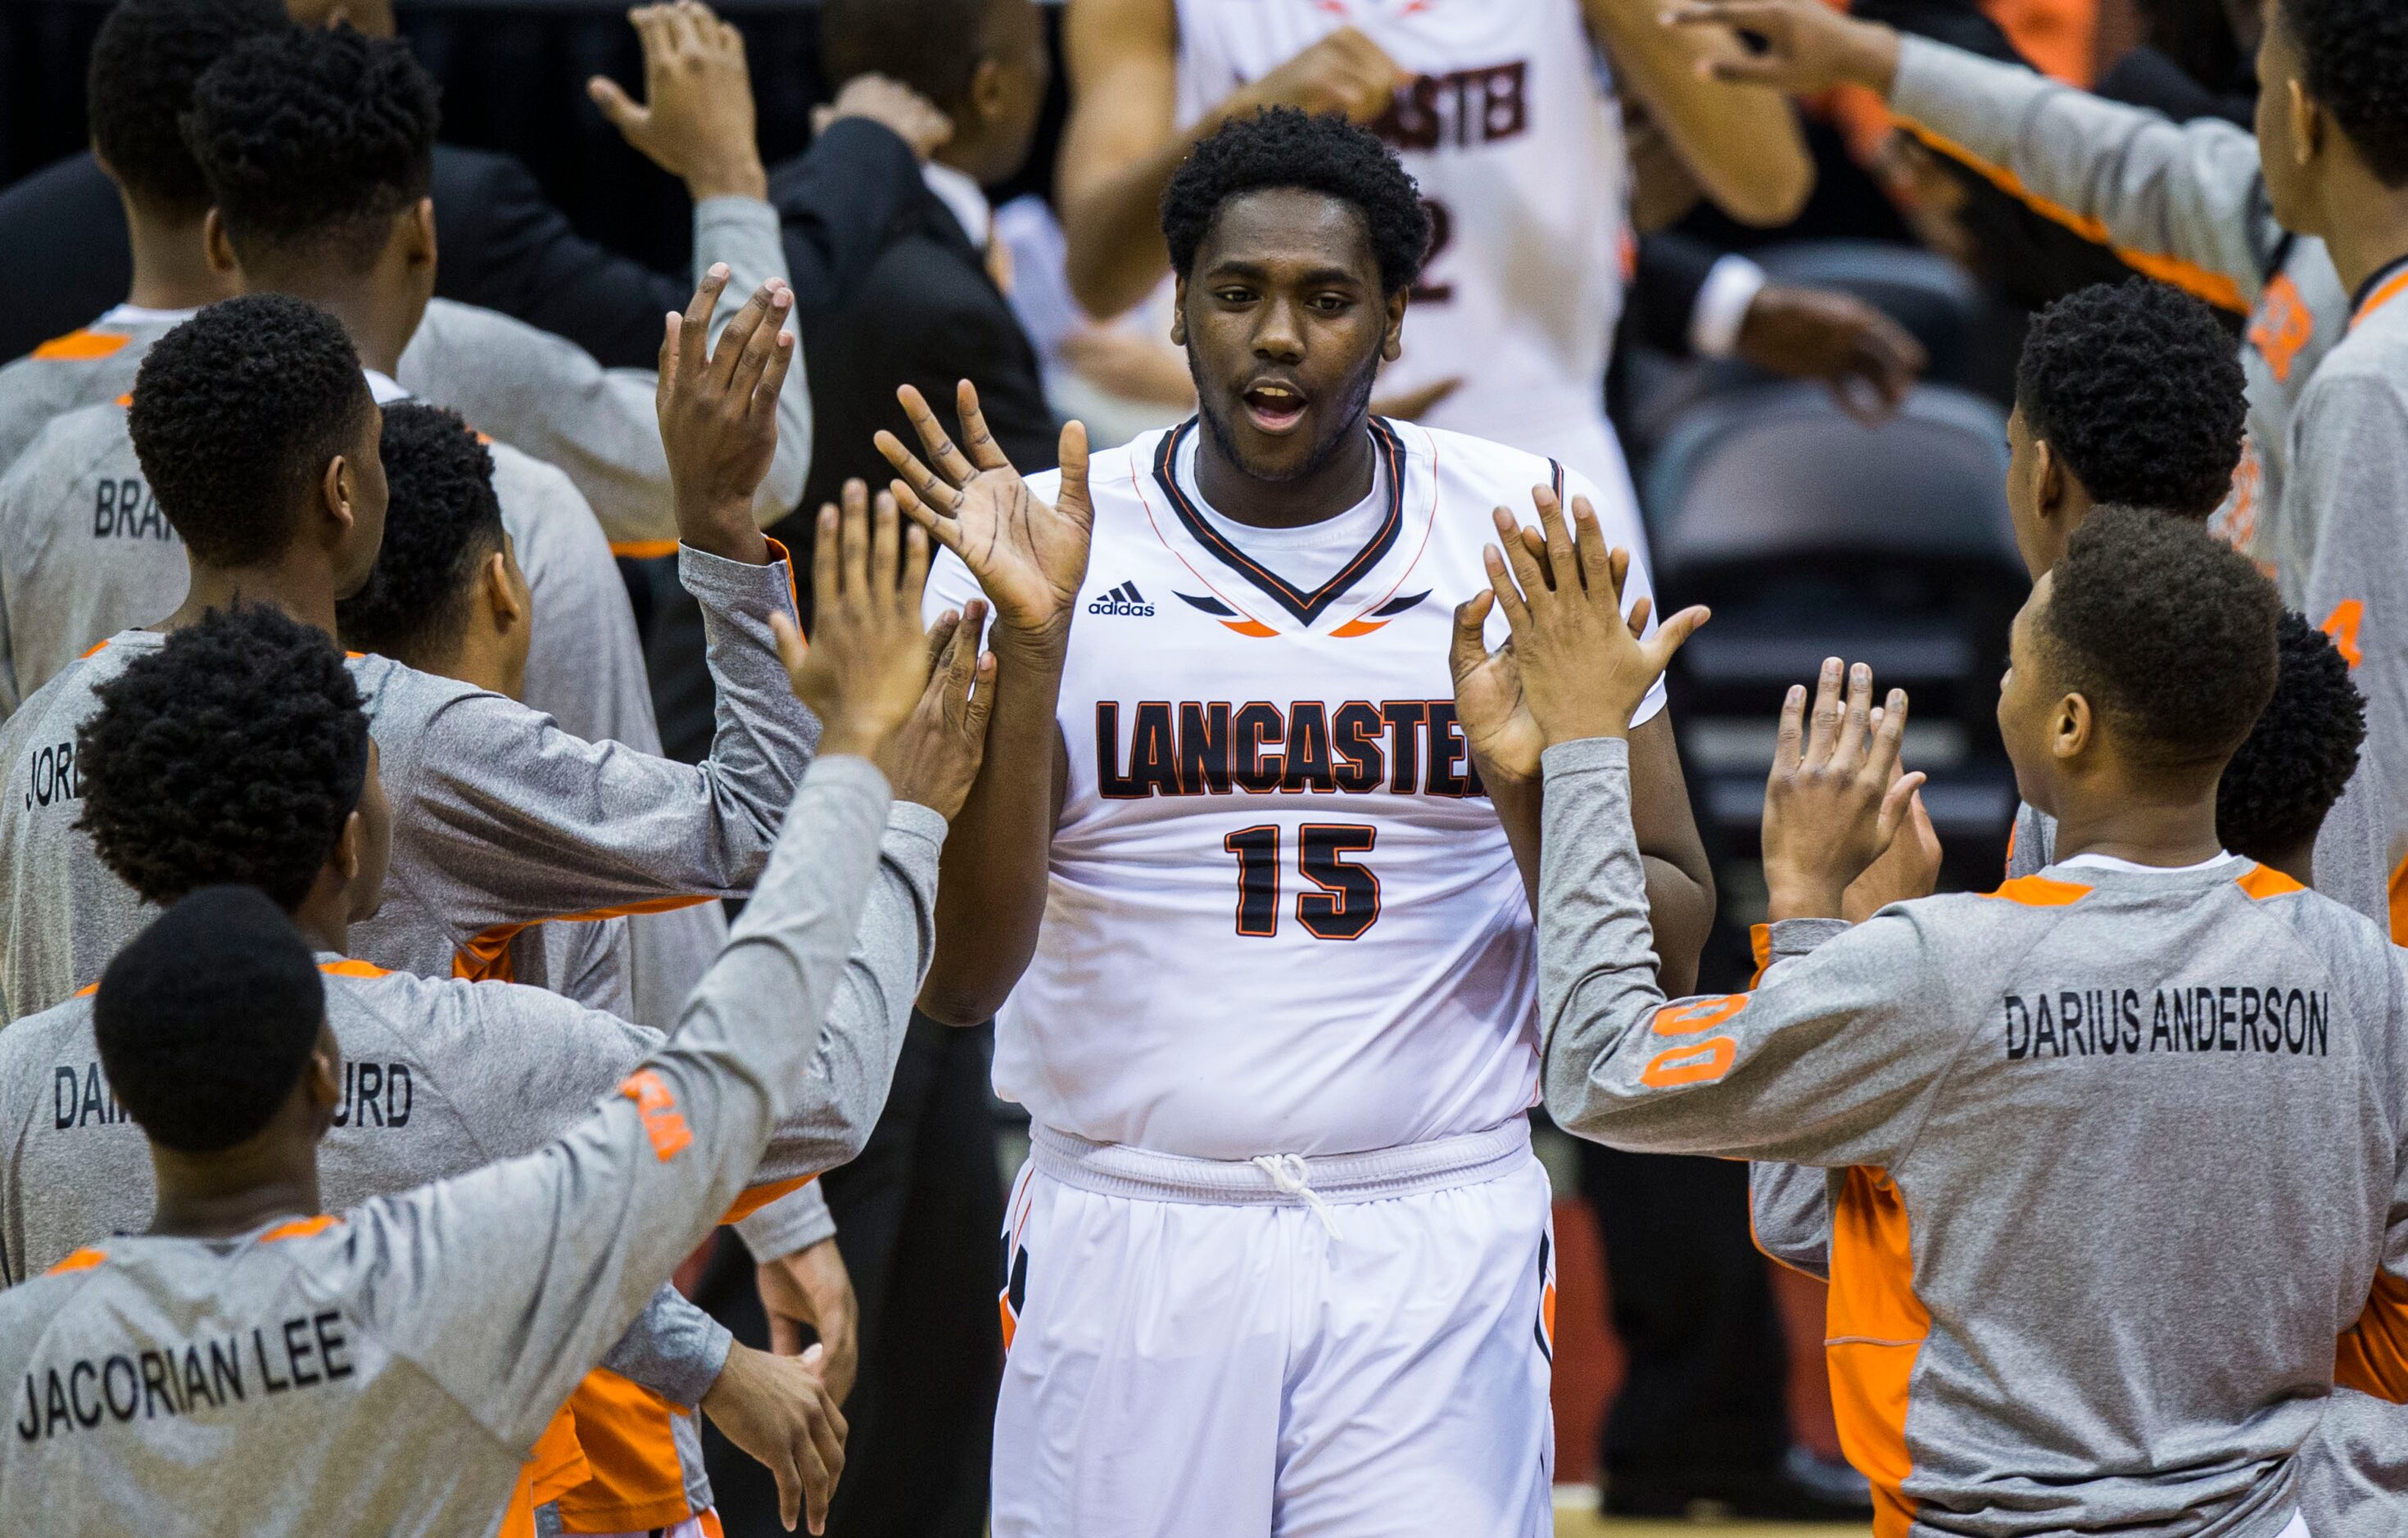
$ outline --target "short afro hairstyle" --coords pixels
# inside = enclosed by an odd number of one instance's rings
[[[989,0],[821,0],[819,22],[823,72],[832,86],[839,86],[863,74],[882,73],[908,85],[939,107],[950,108],[966,101],[985,48]]]
[[[211,202],[208,187],[180,133],[179,120],[191,107],[195,82],[213,63],[246,40],[292,28],[292,22],[279,0],[124,0],[110,11],[95,37],[87,70],[87,109],[91,137],[99,156],[127,190],[145,202],[196,219]]]
[[[2329,638],[2296,612],[2285,612],[2278,630],[2279,671],[2274,692],[2249,736],[2233,754],[2218,785],[2216,810],[2217,829],[2226,849],[2261,861],[2286,855],[2312,841],[2356,771],[2366,729],[2365,700],[2351,679],[2349,667]]]
[[[298,1085],[325,1023],[323,983],[308,943],[268,898],[253,888],[221,884],[185,896],[128,943],[104,970],[93,1004],[93,1023],[100,1057],[113,1094],[152,1143],[177,1152],[202,1156],[230,1149],[264,1130]]]
[[[2040,640],[2057,683],[2086,696],[2125,758],[2145,768],[2171,770],[2219,765],[2247,738],[2274,689],[2277,667],[2275,637],[2283,609],[2272,585],[2247,559],[2195,524],[2125,507],[2095,510],[2074,533],[2052,575],[2053,592],[2039,618]]]
[[[249,295],[208,306],[156,341],[139,366],[128,412],[129,433],[144,475],[162,510],[194,558],[223,569],[261,564],[283,552],[294,535],[299,509],[315,494],[328,461],[352,445],[375,408],[355,348],[340,323],[322,309],[286,295]]]
[[[2017,370],[2015,396],[2031,435],[2047,441],[2095,501],[2202,521],[2227,497],[2241,457],[2246,413],[2245,382],[2233,338],[2207,305],[2161,283],[2138,279],[2087,287],[2062,297],[2032,318]]]
[[[367,583],[357,595],[337,603],[338,629],[347,647],[389,656],[423,670],[439,671],[455,657],[469,610],[471,578],[482,560],[504,548],[504,525],[493,483],[494,463],[489,450],[455,413],[420,402],[396,402],[383,412],[381,454],[389,493],[384,538]]]
[[[1174,173],[1160,201],[1161,224],[1176,274],[1186,276],[1226,202],[1266,189],[1297,189],[1327,195],[1355,208],[1379,265],[1383,295],[1406,289],[1417,280],[1430,239],[1430,219],[1413,179],[1379,137],[1335,114],[1313,116],[1293,108],[1271,108],[1249,117],[1232,119],[1195,146]]]
[[[263,605],[210,612],[96,689],[100,709],[79,728],[77,752],[85,799],[78,827],[89,834],[102,861],[145,900],[163,906],[204,886],[233,882],[258,888],[288,911],[300,905],[325,865],[364,787],[368,762],[369,725],[344,656],[323,633]]]
[[[2283,0],[2279,10],[2302,57],[2307,93],[2331,113],[2375,176],[2389,187],[2408,186],[2408,7],[2396,0]]]
[[[236,252],[247,262],[276,254],[341,263],[348,271],[364,267],[382,247],[394,217],[428,194],[439,110],[439,89],[402,41],[367,38],[345,24],[327,30],[295,28],[240,45],[209,68],[197,82],[184,130]]]

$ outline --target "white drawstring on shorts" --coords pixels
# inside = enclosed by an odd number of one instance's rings
[[[1333,1241],[1340,1237],[1333,1212],[1323,1197],[1311,1186],[1309,1169],[1302,1156],[1291,1153],[1254,1157],[1250,1161],[1263,1171],[1281,1193],[1298,1199],[1315,1215]]]

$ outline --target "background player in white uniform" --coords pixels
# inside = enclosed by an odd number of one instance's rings
[[[1793,218],[1812,186],[1812,169],[1786,105],[1772,92],[1726,95],[1695,73],[1698,58],[1740,49],[1730,35],[1665,29],[1648,0],[1074,0],[1065,40],[1075,102],[1061,157],[1060,190],[1073,289],[1089,310],[1109,315],[1138,302],[1167,271],[1154,206],[1187,146],[1224,122],[1272,104],[1346,112],[1395,148],[1431,208],[1433,246],[1412,295],[1416,323],[1380,385],[1384,399],[1444,391],[1418,418],[1555,458],[1597,485],[1605,529],[1616,544],[1644,549],[1634,495],[1602,402],[1602,383],[1632,253],[1633,159],[1626,146],[1617,80],[1648,113],[1670,153],[1637,157],[1641,206],[1684,208],[1699,189],[1739,220],[1774,225]]]
[[[955,1023],[1000,1016],[996,1087],[1030,1108],[1037,1149],[1010,1205],[1005,1301],[1011,1351],[997,1416],[994,1519],[996,1535],[1550,1532],[1548,1181],[1526,1145],[1536,1071],[1532,926],[1514,851],[1535,826],[1534,769],[1526,716],[1473,742],[1457,724],[1456,697],[1511,682],[1475,642],[1485,602],[1464,611],[1466,677],[1450,675],[1455,607],[1482,592],[1500,504],[1595,498],[1588,482],[1535,454],[1367,415],[1379,360],[1396,353],[1427,227],[1411,180],[1372,137],[1335,120],[1281,111],[1230,124],[1197,149],[1166,196],[1164,223],[1182,273],[1177,331],[1200,383],[1200,420],[1089,458],[1082,428],[1065,431],[1061,472],[1021,482],[962,389],[968,457],[905,391],[933,471],[882,434],[908,501],[945,544],[930,602],[993,599],[999,668],[989,756],[940,885],[938,958],[921,1007]],[[1687,978],[1713,909],[1710,884],[1658,697],[1649,704],[1636,830],[1652,853],[1668,971]]]

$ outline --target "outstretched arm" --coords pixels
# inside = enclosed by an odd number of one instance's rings
[[[1583,0],[1590,30],[1705,194],[1731,218],[1751,225],[1780,225],[1795,218],[1813,188],[1813,170],[1789,107],[1780,93],[1760,87],[1734,89],[1719,84],[1703,71],[1709,61],[1742,56],[1748,51],[1737,34],[1722,27],[1672,27],[1661,21],[1659,0]]]

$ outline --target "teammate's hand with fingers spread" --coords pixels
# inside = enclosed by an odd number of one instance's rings
[[[889,432],[877,433],[876,445],[898,473],[892,491],[907,514],[964,562],[996,608],[998,643],[1031,642],[1056,647],[1066,641],[1088,561],[1093,518],[1087,485],[1088,453],[1084,427],[1074,420],[1064,427],[1060,440],[1061,485],[1056,503],[1048,505],[1034,495],[995,441],[980,410],[975,388],[966,380],[958,387],[957,403],[968,451],[955,447],[916,389],[906,384],[896,392],[928,458],[924,463]]]
[[[728,1441],[768,1469],[777,1482],[782,1523],[790,1532],[806,1516],[810,1533],[824,1532],[829,1502],[843,1466],[847,1422],[824,1381],[820,1366],[821,1350],[816,1345],[800,1357],[783,1357],[732,1344],[719,1376],[700,1406]]]
[[[781,1356],[798,1356],[804,1348],[800,1331],[806,1326],[816,1334],[821,1352],[818,1370],[832,1400],[840,1406],[849,1394],[857,1372],[859,1352],[858,1299],[835,1239],[831,1237],[782,1257],[756,1264],[756,1289],[769,1326],[772,1351]]]
[[[1731,83],[1762,85],[1791,93],[1813,93],[1845,84],[1860,85],[1886,95],[1895,78],[1899,48],[1899,33],[1885,24],[1856,20],[1816,0],[1674,0],[1664,12],[1665,22],[1676,25],[1717,25],[1754,35],[1765,42],[1761,51],[1743,52],[1700,61],[1700,72]]]
[[[1381,47],[1354,26],[1339,27],[1263,77],[1242,98],[1249,107],[1297,107],[1311,114],[1339,112],[1360,123],[1376,119],[1390,108],[1396,90],[1411,78]]]
[[[752,564],[767,563],[770,551],[752,512],[754,496],[775,455],[778,440],[777,402],[795,352],[794,335],[786,328],[793,298],[782,280],[771,280],[749,298],[719,337],[716,350],[705,354],[710,322],[730,276],[724,263],[710,269],[684,312],[668,314],[659,363],[656,405],[681,539],[700,551]]]
[[[1928,897],[1936,888],[1944,854],[1918,790],[1911,795],[1905,815],[1886,851],[1845,888],[1841,915],[1850,923],[1860,923],[1890,904]],[[1878,708],[1873,712],[1876,722],[1886,717],[1885,710]],[[1894,771],[1901,775],[1905,772],[1901,765]]]
[[[894,739],[883,760],[895,798],[927,806],[951,822],[965,804],[982,763],[987,723],[993,706],[996,662],[993,654],[980,653],[986,606],[972,599],[960,615],[943,615],[928,634],[936,659],[929,682],[909,722]]]
[[[1627,571],[1627,553],[1610,551],[1587,499],[1575,498],[1571,529],[1566,528],[1562,508],[1550,488],[1533,490],[1544,535],[1535,550],[1508,510],[1498,509],[1496,518],[1502,546],[1489,545],[1484,553],[1497,603],[1505,611],[1526,707],[1547,745],[1595,737],[1627,738],[1632,716],[1674,653],[1709,616],[1704,608],[1692,608],[1671,617],[1650,639],[1639,640],[1622,611],[1620,596]]]
[[[793,623],[781,615],[772,619],[780,653],[797,696],[822,720],[821,754],[853,754],[882,762],[891,740],[916,711],[930,676],[929,647],[918,617],[928,561],[928,543],[919,528],[905,528],[891,497],[880,494],[873,516],[866,486],[856,479],[844,484],[841,508],[824,506],[818,519],[813,573],[815,633],[807,646]]]
[[[1826,660],[1816,688],[1811,723],[1806,718],[1806,690],[1793,686],[1784,703],[1764,812],[1763,849],[1771,919],[1842,916],[1846,890],[1888,850],[1926,775],[1899,772],[1899,753],[1909,709],[1905,692],[1892,689],[1883,708],[1873,708],[1870,669],[1861,663],[1844,671],[1837,657]]]
[[[953,121],[945,112],[910,85],[875,72],[860,75],[846,82],[832,102],[815,109],[812,127],[815,135],[845,118],[859,118],[879,123],[900,137],[921,162],[926,162],[935,150],[950,140],[953,132]]]
[[[1825,382],[1841,407],[1868,426],[1876,425],[1898,409],[1928,361],[1925,351],[1911,334],[1881,311],[1852,295],[1836,291],[1770,283],[1760,291],[1743,317],[1736,346],[1737,354],[1759,367],[1782,376]]]
[[[1539,777],[1545,740],[1525,700],[1519,668],[1511,640],[1492,653],[1485,648],[1484,629],[1496,599],[1494,591],[1483,591],[1456,608],[1450,658],[1457,714],[1484,782],[1532,781]]]
[[[742,35],[696,0],[640,7],[629,12],[644,50],[646,102],[637,105],[616,82],[598,75],[588,81],[588,96],[637,151],[685,182],[695,202],[724,194],[767,198],[767,175],[756,145],[754,103]]]

